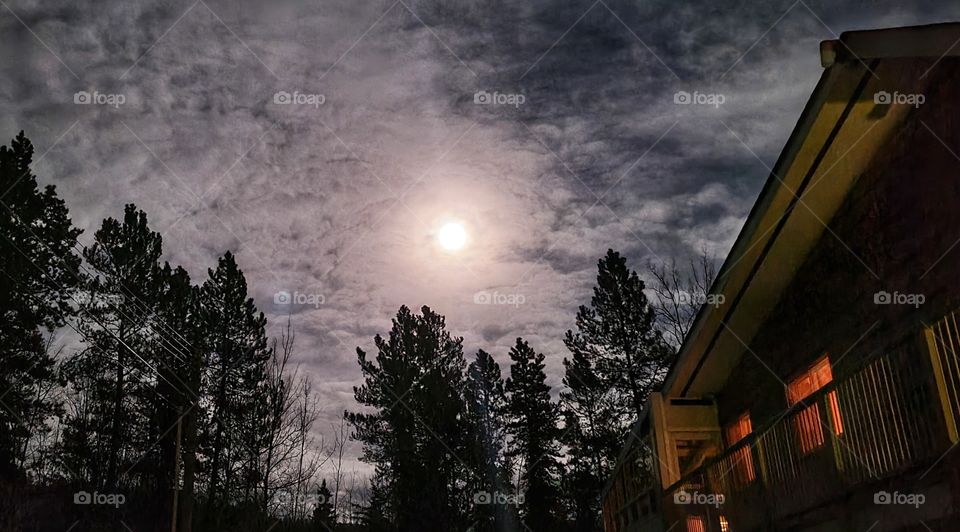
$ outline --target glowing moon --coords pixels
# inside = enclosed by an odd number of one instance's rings
[[[450,222],[442,226],[437,233],[437,241],[441,248],[450,252],[457,251],[463,248],[467,241],[467,234],[463,225],[455,222]]]

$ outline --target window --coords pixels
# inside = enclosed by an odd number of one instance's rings
[[[745,445],[735,451],[731,457],[734,477],[738,485],[743,486],[752,482],[755,478],[755,471],[752,458],[753,458],[752,451],[749,445]],[[752,423],[748,412],[743,414],[732,423],[726,427],[726,436],[728,448],[735,445],[752,432]]]
[[[729,524],[725,516],[721,515],[719,517],[720,527],[720,531],[723,532],[728,532],[730,531]]]
[[[830,383],[833,379],[829,357],[824,354],[813,366],[791,381],[787,388],[788,405],[793,406]],[[800,411],[796,416],[794,420],[800,443],[801,451],[806,454],[822,446],[824,442],[823,425],[818,404],[814,403]],[[826,397],[829,408],[835,434],[839,435],[843,433],[843,426],[836,391],[830,391]]]
[[[706,532],[705,526],[702,517],[696,516],[688,516],[686,522],[687,532]]]

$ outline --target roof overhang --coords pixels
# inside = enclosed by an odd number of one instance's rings
[[[960,55],[960,23],[846,33],[838,40],[821,44],[821,60],[828,65],[767,181],[710,292],[723,295],[723,305],[702,307],[662,388],[666,397],[697,397],[713,395],[723,387],[750,342],[819,239],[829,232],[828,224],[859,177],[913,109],[910,104],[875,104],[874,95],[880,92],[922,92],[930,77],[910,75],[916,64],[914,58],[924,58],[925,63],[935,64],[945,57]]]

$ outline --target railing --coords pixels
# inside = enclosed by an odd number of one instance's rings
[[[927,357],[916,343],[907,342],[862,364],[856,372],[833,381],[703,466],[664,491],[663,512],[668,526],[680,521],[676,529],[695,532],[760,530],[790,515],[824,504],[865,482],[882,479],[938,457],[957,433],[949,433],[950,421],[960,414],[957,398],[960,391],[960,371],[956,354],[960,348],[957,321],[949,316],[952,321],[939,323],[927,331],[927,340],[940,348]]]
[[[653,462],[653,454],[649,433],[633,445],[630,452],[616,471],[611,487],[603,501],[604,529],[608,531],[634,529],[638,528],[637,523],[649,519],[655,519],[659,524],[660,518],[657,509],[659,502],[653,495],[656,479]]]

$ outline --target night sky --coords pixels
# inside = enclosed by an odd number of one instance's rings
[[[86,245],[105,216],[120,217],[125,203],[137,203],[164,238],[165,260],[185,266],[198,283],[227,249],[235,253],[274,337],[290,316],[297,335],[297,361],[312,375],[323,401],[322,434],[354,405],[351,387],[359,381],[355,347],[372,351],[372,336],[387,331],[398,306],[430,306],[447,317],[448,329],[464,339],[468,359],[481,347],[507,365],[506,350],[519,335],[547,355],[551,384],[559,387],[564,331],[572,326],[577,305],[588,303],[598,258],[610,247],[626,253],[632,267],[644,273],[648,261],[685,260],[703,249],[723,260],[822,71],[817,42],[853,30],[959,20],[960,4],[937,1],[761,1],[747,2],[615,1],[268,1],[189,0],[174,2],[1,0],[0,13],[0,134],[6,144],[21,128],[36,145],[35,170],[42,184],[57,184]],[[435,234],[448,221],[462,224],[469,239],[461,252],[443,251]],[[65,332],[62,343],[77,345]]]

